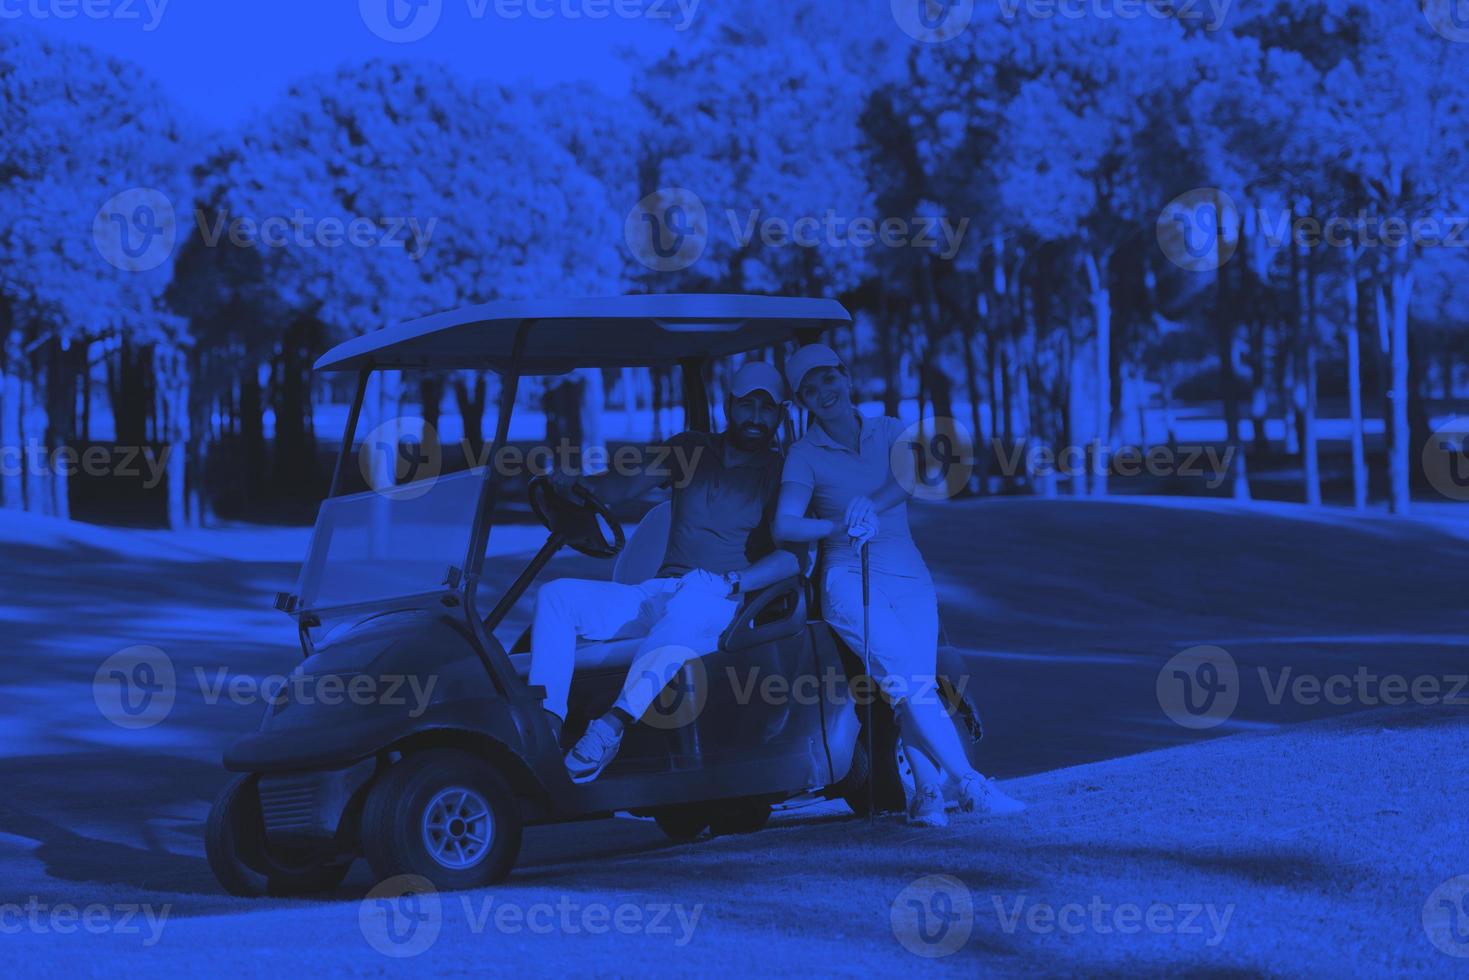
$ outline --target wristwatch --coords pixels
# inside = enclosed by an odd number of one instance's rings
[[[729,587],[728,596],[733,597],[740,594],[741,590],[741,583],[740,574],[737,570],[724,573],[723,578]]]

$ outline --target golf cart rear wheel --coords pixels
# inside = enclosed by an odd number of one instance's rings
[[[488,762],[468,752],[454,749],[434,749],[407,755],[381,775],[369,791],[362,819],[363,848],[375,875],[381,880],[400,875],[420,875],[442,889],[475,888],[502,881],[513,867],[521,845],[522,821],[517,802],[509,785]]]
[[[206,827],[205,843],[208,862],[217,880],[228,893],[242,897],[283,897],[331,891],[339,885],[350,869],[351,859],[305,852],[289,853],[270,848],[266,840],[258,793],[258,777],[252,774],[235,777],[223,789],[212,806]]]
[[[868,754],[865,729],[859,734],[847,776],[836,785],[837,793],[858,816],[866,816],[870,813],[869,798],[874,805],[876,814],[901,812],[905,809],[907,800],[898,761],[902,754],[896,726],[890,723],[878,725],[874,733],[873,754]],[[872,785],[869,795],[869,780]]]
[[[865,744],[859,740],[854,746],[852,758],[847,775],[838,785],[840,796],[857,815],[866,816],[869,812],[869,796],[867,784],[871,774],[871,767]]]
[[[764,828],[770,819],[772,808],[768,803],[760,800],[741,799],[728,801],[713,805],[710,817],[710,830],[714,836],[755,833]]]
[[[688,805],[665,809],[655,814],[655,820],[662,831],[673,841],[682,843],[694,840],[709,826],[709,812],[706,806]]]

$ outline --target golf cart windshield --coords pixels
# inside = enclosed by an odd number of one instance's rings
[[[332,498],[323,502],[297,589],[301,609],[317,611],[409,597],[434,595],[454,590],[465,561],[471,528],[483,484],[483,471],[476,469],[398,486]]]

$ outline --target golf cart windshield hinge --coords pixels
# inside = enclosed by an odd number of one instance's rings
[[[299,597],[293,594],[286,592],[278,592],[275,597],[274,606],[276,609],[289,614],[293,614],[297,608]]]

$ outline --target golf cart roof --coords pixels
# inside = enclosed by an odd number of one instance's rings
[[[852,321],[842,304],[829,299],[713,294],[654,294],[593,298],[553,299],[497,302],[445,312],[374,331],[336,346],[316,361],[316,371],[340,371],[373,368],[473,368],[507,370],[520,326],[530,323],[522,367],[524,374],[561,374],[579,367],[623,367],[673,364],[687,358],[720,357],[782,343],[799,335],[814,340],[822,330]]]

